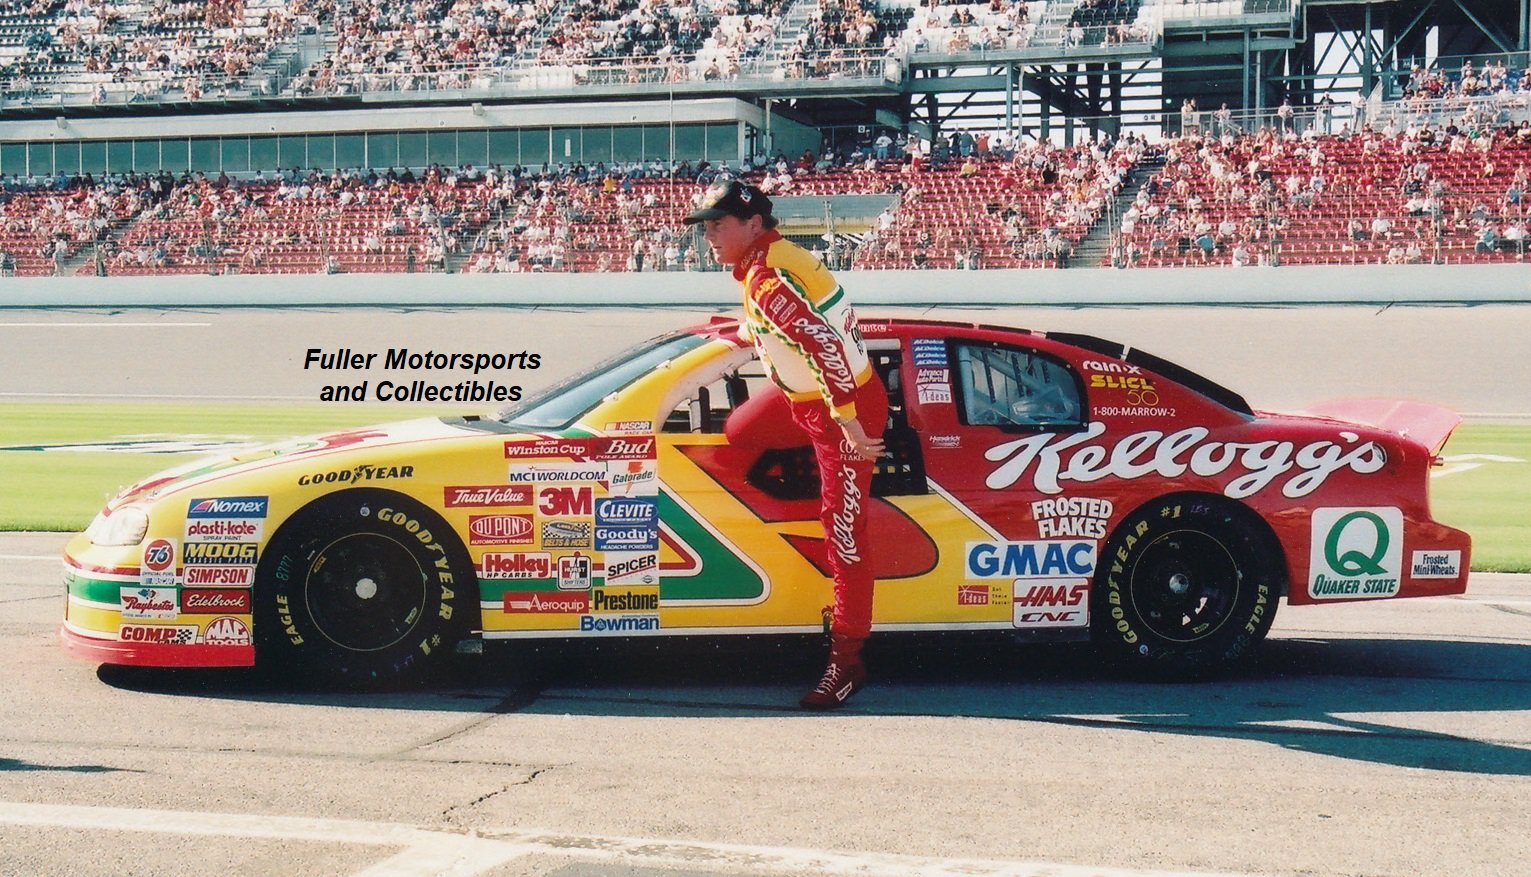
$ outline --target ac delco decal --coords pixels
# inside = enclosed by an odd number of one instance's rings
[[[531,544],[534,530],[531,514],[505,514],[501,515],[477,515],[469,517],[470,544],[498,545]]]
[[[486,552],[481,559],[481,576],[486,579],[508,580],[549,579],[554,575],[551,555],[545,552]]]
[[[474,485],[472,486],[448,486],[444,488],[444,506],[450,508],[464,507],[471,508],[480,508],[506,506],[526,506],[532,503],[532,491],[528,485]]]
[[[589,611],[590,599],[588,593],[506,592],[503,597],[503,611],[508,614],[529,613],[568,614],[584,614]]]
[[[565,457],[581,462],[654,458],[656,446],[654,438],[595,437],[591,438],[558,438],[505,441],[504,454],[506,459]]]
[[[184,589],[181,594],[181,611],[186,614],[248,614],[251,610],[251,592],[246,589]]]
[[[246,496],[221,498],[193,499],[189,501],[187,517],[192,518],[263,518],[267,516],[268,498],[264,496]]]
[[[250,587],[253,581],[255,566],[188,566],[183,569],[183,583],[188,586],[213,586]]]
[[[1298,471],[1281,484],[1281,493],[1288,498],[1302,498],[1320,487],[1332,473],[1347,469],[1362,474],[1376,473],[1386,464],[1386,452],[1373,441],[1362,442],[1356,433],[1340,432],[1337,441],[1319,441],[1297,448],[1294,443],[1274,440],[1245,443],[1205,441],[1212,431],[1204,427],[1191,427],[1168,434],[1155,430],[1134,433],[1107,444],[1093,442],[1106,432],[1106,424],[1094,420],[1084,431],[1070,435],[1043,433],[994,446],[984,453],[987,460],[1001,464],[986,478],[985,485],[994,490],[1008,489],[1029,473],[1033,490],[1051,496],[1063,492],[1062,482],[1090,483],[1109,477],[1131,480],[1151,475],[1177,479],[1188,470],[1201,478],[1236,472],[1222,492],[1233,498],[1245,498],[1261,491],[1288,472]]]
[[[254,565],[257,560],[258,547],[256,543],[216,542],[198,543],[186,543],[183,547],[183,563],[188,566],[199,565]]]

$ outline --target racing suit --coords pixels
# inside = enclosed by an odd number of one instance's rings
[[[778,438],[766,446],[797,443],[779,441],[784,406],[791,420],[812,443],[821,481],[820,520],[825,533],[826,563],[833,575],[835,599],[831,621],[831,632],[859,641],[870,633],[873,595],[873,577],[866,524],[873,462],[863,459],[842,432],[839,422],[856,418],[870,438],[879,438],[884,430],[888,405],[886,392],[868,358],[856,319],[843,290],[817,258],[770,230],[760,236],[734,269],[734,276],[743,286],[744,318],[740,335],[753,340],[771,380],[782,393],[759,394],[740,407],[725,426],[731,442],[752,445],[751,432]]]

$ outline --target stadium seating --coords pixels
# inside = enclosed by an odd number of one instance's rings
[[[0,205],[0,246],[17,276],[101,271],[92,241],[99,240],[107,274],[388,272],[440,270],[611,271],[695,268],[705,263],[696,238],[680,223],[705,186],[697,180],[626,168],[611,174],[485,177],[435,168],[419,180],[371,185],[353,175],[273,182],[162,178],[166,190],[153,193],[149,179],[11,185]],[[1162,146],[1167,162],[1139,191],[1123,239],[1138,267],[1229,265],[1240,248],[1250,264],[1358,264],[1394,261],[1489,262],[1522,260],[1520,245],[1499,241],[1480,246],[1483,225],[1501,232],[1526,218],[1531,137],[1498,136],[1464,145],[1409,144],[1405,137],[1240,138],[1228,145],[1184,137]],[[1012,160],[976,155],[970,167],[893,161],[794,172],[754,171],[745,178],[787,195],[897,194],[895,205],[855,242],[846,261],[857,268],[1056,267],[1106,217],[1127,172],[1146,154],[1143,146],[1123,143],[1104,157],[1086,147],[1064,150],[1029,147]],[[1443,214],[1438,225],[1415,201],[1439,191]],[[1205,259],[1197,240],[1199,223],[1214,241]],[[1517,204],[1506,195],[1514,187],[1523,192]]]

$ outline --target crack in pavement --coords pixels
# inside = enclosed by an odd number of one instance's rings
[[[509,791],[514,787],[529,785],[541,775],[557,767],[569,767],[569,763],[542,767],[533,771],[525,778],[517,782],[507,784],[496,790],[487,793],[467,803],[453,805],[442,811],[439,818],[450,823],[455,811],[471,809],[492,798]]]

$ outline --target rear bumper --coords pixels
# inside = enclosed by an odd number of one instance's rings
[[[67,623],[59,627],[59,636],[62,647],[70,655],[96,663],[177,668],[208,667],[247,667],[255,665],[254,646],[188,644],[184,645],[171,645],[159,643],[132,643],[91,637],[70,629]]]

